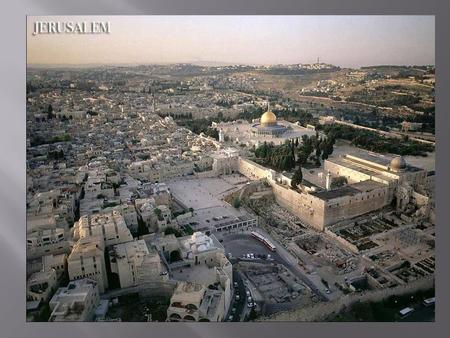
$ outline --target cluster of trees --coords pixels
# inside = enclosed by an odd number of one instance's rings
[[[272,143],[263,143],[262,145],[255,149],[255,155],[262,160],[265,164],[273,167],[281,171],[288,171],[294,169],[297,165],[301,167],[307,163],[313,157],[315,165],[320,165],[320,159],[325,160],[332,154],[335,141],[334,136],[326,137],[320,137],[318,133],[310,137],[303,135],[300,143],[298,138],[294,140],[287,140],[284,144],[276,146]]]
[[[26,94],[27,94],[31,93],[37,90],[39,88],[35,86],[29,81],[27,81],[26,86]]]
[[[59,149],[61,150],[53,150],[48,152],[48,159],[52,160],[60,160],[65,158],[63,149]]]
[[[216,101],[215,104],[219,106],[227,108],[231,108],[235,103],[234,101],[230,100],[229,100],[220,99]]]
[[[66,142],[71,140],[71,136],[68,134],[64,134],[56,136],[55,136],[50,139],[47,139],[39,135],[34,136],[30,141],[31,146],[36,146],[44,144],[49,144],[61,142]]]
[[[217,116],[213,117],[197,119],[190,119],[178,120],[177,123],[179,125],[187,128],[193,132],[197,134],[203,133],[208,136],[215,138],[217,141],[219,138],[219,133],[217,129],[210,127],[213,122],[226,122],[231,119],[224,117],[222,112],[219,112]],[[192,113],[190,116],[192,117]]]
[[[265,73],[273,75],[302,75],[320,73],[330,73],[335,72],[340,70],[340,67],[336,66],[332,66],[332,67],[320,69],[307,69],[299,68],[277,67],[273,67],[263,71],[265,72]]]
[[[361,110],[357,109],[341,108],[339,110],[339,114],[335,114],[337,118],[346,120],[350,120],[354,123],[360,125],[369,127],[376,128],[387,131],[390,129],[388,128],[397,127],[405,119],[401,117],[394,115],[387,115],[382,113],[376,108],[374,108],[370,111]]]
[[[179,120],[192,119],[193,115],[192,116],[192,112],[188,112],[190,113],[177,113],[161,114],[163,113],[158,114],[159,116],[163,118],[169,116],[173,118],[175,120]]]
[[[320,137],[317,132],[316,135],[309,137],[306,135],[302,135],[302,142],[300,145],[297,138],[295,142],[297,150],[297,161],[301,166],[307,163],[311,156],[311,154],[314,154],[315,164],[320,166],[320,159],[325,160],[333,153],[335,141],[335,137],[332,135],[325,137]]]
[[[322,127],[328,137],[337,138],[348,140],[354,145],[367,150],[380,153],[389,153],[401,155],[426,156],[426,152],[430,152],[434,150],[434,146],[429,144],[422,143],[410,140],[407,138],[399,139],[401,138],[387,138],[375,132],[354,128],[349,126],[333,124],[335,125],[326,125]]]
[[[293,189],[297,189],[297,187],[300,183],[301,184],[303,178],[302,174],[302,170],[300,166],[295,172],[291,180],[291,186]]]
[[[412,117],[408,117],[406,120],[410,122],[423,123],[422,130],[422,131],[427,132],[435,133],[435,108],[434,106],[427,109],[423,109],[425,114],[421,115],[413,115]]]
[[[397,95],[391,92],[396,89],[389,86],[380,86],[371,91],[366,89],[359,91],[354,91],[347,101],[360,102],[373,105],[389,107],[393,107],[406,106],[413,109],[418,109],[418,105],[421,101],[421,97],[417,94],[413,95],[406,93],[402,95]]]
[[[309,124],[317,122],[315,118],[314,118],[312,114],[303,109],[295,108],[286,108],[279,110],[273,110],[277,117],[282,118],[287,121],[294,122],[299,122],[303,125]],[[254,119],[259,119],[264,111],[263,107],[259,107],[252,110],[246,110],[242,112],[238,115],[238,118],[248,120],[246,121],[251,121]]]
[[[177,121],[178,126],[179,125],[187,128],[193,132],[197,134],[204,132],[209,128],[211,124],[211,120],[208,118],[201,118],[203,119],[187,120],[181,121]]]
[[[295,160],[295,151],[292,142],[288,141],[282,145],[276,146],[272,143],[267,143],[265,142],[255,150],[255,155],[263,161],[265,165],[268,165],[277,169],[281,171],[288,171],[293,169],[296,165]]]
[[[167,227],[164,232],[165,236],[166,235],[174,234],[176,237],[180,237],[183,236],[182,232],[179,230],[175,228],[171,227]]]
[[[207,136],[211,137],[217,140],[219,140],[219,132],[218,130],[214,128],[208,127],[207,129],[202,132]]]

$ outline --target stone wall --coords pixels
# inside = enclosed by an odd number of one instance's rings
[[[426,290],[434,287],[434,276],[430,276],[430,277],[417,280],[406,285],[402,285],[392,288],[380,289],[373,291],[368,291],[364,293],[351,294],[340,297],[332,301],[319,303],[309,307],[306,307],[293,311],[279,313],[269,317],[265,317],[258,319],[261,321],[323,321],[351,306],[357,302],[376,302],[381,301],[393,295],[398,295],[398,296],[422,290]]]
[[[239,172],[243,175],[251,179],[256,180],[270,177],[270,170],[252,161],[247,159],[239,158],[238,169]]]
[[[388,186],[384,186],[370,191],[358,193],[352,196],[344,196],[332,199],[325,204],[324,216],[325,215],[323,222],[326,227],[337,222],[359,216],[382,208],[390,204],[392,200],[392,194]]]
[[[393,191],[388,185],[382,186],[376,189],[370,191],[358,193],[352,196],[347,196],[337,197],[330,200],[326,200],[318,198],[311,194],[297,192],[286,186],[278,184],[272,178],[272,171],[250,160],[240,159],[239,171],[244,175],[252,179],[259,179],[266,178],[272,187],[275,198],[278,204],[286,209],[299,218],[302,222],[319,230],[323,231],[325,226],[331,225],[337,222],[359,216],[369,212],[383,208],[392,201]],[[360,176],[365,180],[368,178]],[[333,163],[327,162],[333,165]]]
[[[371,177],[370,175],[360,172],[350,168],[345,167],[335,163],[325,160],[324,163],[324,172],[328,172],[329,171],[332,175],[337,176],[342,176],[346,177],[349,184],[358,182],[370,179]]]
[[[324,228],[324,210],[325,202],[322,200],[311,195],[298,192],[275,183],[273,183],[272,186],[275,198],[277,203],[299,218],[304,223],[317,229],[322,231]]]
[[[354,253],[358,253],[359,251],[357,247],[349,242],[343,238],[337,235],[333,232],[327,229],[325,229],[325,234],[326,234],[332,238],[332,239],[337,241],[338,242],[343,246],[350,251]]]

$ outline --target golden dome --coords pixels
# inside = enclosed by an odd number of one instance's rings
[[[261,125],[272,125],[276,124],[277,119],[275,114],[273,112],[269,111],[267,111],[261,116],[260,121]]]

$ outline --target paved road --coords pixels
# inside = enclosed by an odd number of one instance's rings
[[[237,283],[238,285],[237,287],[233,287],[233,292],[232,299],[228,313],[225,318],[226,321],[230,321],[229,319],[230,315],[234,316],[231,321],[236,322],[243,321],[247,313],[246,308],[245,286],[242,277],[239,272],[233,269],[233,283]],[[240,299],[236,301],[235,296],[238,294],[240,297]],[[233,308],[235,308],[235,312],[233,314]]]
[[[225,249],[227,254],[231,253],[233,257],[240,257],[244,254],[249,253],[271,255],[275,262],[285,265],[289,269],[301,280],[309,287],[320,297],[324,300],[329,300],[333,298],[334,293],[327,295],[325,291],[326,287],[322,284],[319,276],[309,275],[302,269],[299,266],[296,260],[282,245],[277,242],[261,229],[258,229],[258,231],[272,241],[277,248],[277,252],[272,252],[263,244],[252,237],[249,232],[244,232],[234,233],[224,236],[222,244]]]
[[[284,260],[288,262],[288,266],[295,274],[301,278],[306,285],[307,285],[317,294],[324,300],[332,300],[340,296],[341,296],[341,291],[336,289],[330,284],[328,287],[332,292],[329,294],[326,293],[327,287],[322,283],[321,278],[317,273],[309,274],[303,269],[299,265],[296,258],[279,243],[272,238],[269,234],[262,229],[258,229],[258,233],[259,232],[269,239],[276,245],[278,254],[283,257]]]
[[[415,307],[415,311],[410,315],[404,318],[399,320],[401,322],[434,322],[435,320],[435,306],[431,306],[427,307],[421,304]]]

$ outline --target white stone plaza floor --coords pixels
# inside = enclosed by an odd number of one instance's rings
[[[244,177],[238,174],[214,178],[180,179],[166,182],[172,194],[173,198],[185,205],[186,207],[194,209],[194,217],[184,220],[182,224],[188,224],[194,222],[199,224],[193,229],[198,228],[207,227],[211,220],[215,217],[224,217],[222,216],[234,217],[241,216],[247,212],[239,210],[222,200],[223,197],[244,186],[248,180]]]

